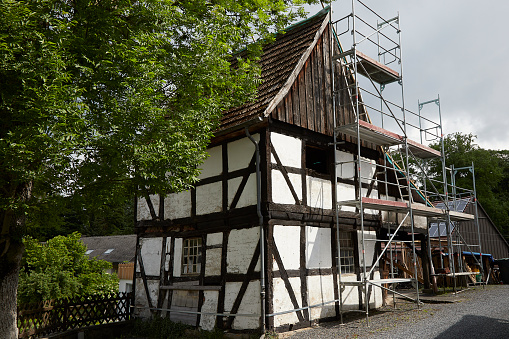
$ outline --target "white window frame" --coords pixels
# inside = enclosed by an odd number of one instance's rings
[[[201,273],[202,251],[202,237],[194,237],[192,238],[184,238],[182,244],[182,264],[181,266],[183,275],[198,275]]]
[[[347,231],[343,231],[339,230],[340,252],[341,274],[355,274],[355,255],[354,257],[355,250],[355,246],[353,236],[353,232]]]

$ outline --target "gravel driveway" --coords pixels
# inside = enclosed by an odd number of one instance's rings
[[[509,338],[509,285],[491,285],[484,288],[478,287],[458,293],[458,302],[445,304],[427,303],[423,304],[419,311],[414,303],[399,302],[396,307],[385,307],[373,313],[369,318],[370,328],[366,327],[365,315],[357,313],[348,315],[343,326],[337,322],[324,323],[315,328],[299,330],[284,336],[284,338],[298,339],[343,338],[439,338],[447,339],[462,338]]]

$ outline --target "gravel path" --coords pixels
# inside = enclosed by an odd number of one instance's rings
[[[414,303],[399,302],[396,307],[385,307],[373,313],[369,319],[370,327],[366,328],[366,320],[363,314],[350,314],[342,325],[337,322],[324,323],[315,328],[299,330],[284,336],[293,339],[346,338],[436,338],[444,339],[465,338],[509,338],[509,285],[491,285],[484,288],[478,287],[459,293],[460,302],[445,304],[423,304],[419,311]]]

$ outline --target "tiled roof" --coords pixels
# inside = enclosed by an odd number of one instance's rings
[[[96,257],[103,260],[114,263],[130,262],[134,260],[136,248],[136,235],[131,235],[104,236],[90,237],[82,237],[81,240],[88,248],[87,255],[91,258]]]
[[[310,18],[287,28],[284,34],[277,35],[275,41],[271,44],[264,47],[260,62],[261,68],[261,83],[258,89],[257,97],[254,101],[232,109],[224,113],[219,130],[227,129],[253,119],[261,116],[270,103],[282,88],[296,67],[303,54],[311,47],[316,35],[329,13],[329,8],[326,8]]]

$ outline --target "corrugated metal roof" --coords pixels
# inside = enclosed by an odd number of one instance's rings
[[[89,258],[95,257],[99,259],[114,263],[130,262],[134,260],[136,248],[136,235],[131,235],[104,236],[90,237],[82,237],[81,240],[87,247],[87,254]]]
[[[323,23],[329,13],[330,8],[326,8],[312,17],[298,23],[287,28],[285,34],[278,34],[274,42],[263,49],[263,53],[260,60],[261,72],[261,83],[258,88],[257,98],[254,101],[232,109],[224,113],[219,130],[230,128],[261,116],[269,104],[280,91],[294,70],[303,54],[308,50],[313,42],[316,35]]]

